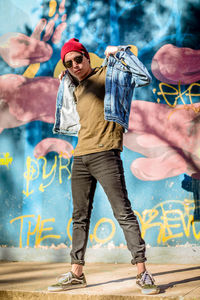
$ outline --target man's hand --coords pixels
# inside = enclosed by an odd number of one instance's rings
[[[61,81],[65,74],[66,74],[67,70],[63,70],[59,75],[58,77],[60,81]]]
[[[107,46],[107,47],[104,53],[107,58],[112,54],[113,55],[115,55],[119,50],[120,49],[116,46]]]

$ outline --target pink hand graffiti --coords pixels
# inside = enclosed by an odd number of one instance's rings
[[[30,37],[24,34],[20,33],[10,32],[0,37],[0,54],[4,60],[10,66],[14,68],[19,67],[25,66],[30,64],[43,62],[47,61],[51,58],[53,51],[52,47],[46,43],[51,37],[54,44],[60,42],[62,34],[66,27],[67,26],[66,21],[67,16],[64,12],[65,0],[62,1],[59,7],[59,12],[61,15],[61,22],[55,29],[55,21],[58,19],[59,15],[56,11],[57,2],[54,0],[50,0],[49,5],[49,16],[54,16],[49,22],[44,18],[39,21],[35,29]],[[41,35],[44,30],[45,32],[42,42],[41,40]]]
[[[131,150],[140,153],[146,157],[142,158],[139,158],[133,161],[131,168],[132,173],[138,178],[142,180],[158,180],[179,175],[185,173],[194,176],[200,173],[200,134],[198,116],[193,109],[187,110],[180,109],[173,114],[171,114],[172,108],[166,105],[143,101],[134,101],[131,106],[131,110],[129,132],[124,135],[124,145]],[[194,104],[192,105],[198,107],[200,104]],[[177,105],[177,108],[182,107],[182,105]]]
[[[66,21],[67,15],[63,12],[65,12],[65,0],[62,0],[59,7],[59,13],[60,14],[56,13],[57,3],[55,0],[50,0],[49,5],[49,17],[54,17],[49,22],[44,18],[40,20],[31,36],[32,37],[39,40],[41,39],[41,34],[45,28],[45,33],[43,37],[43,41],[49,41],[52,36],[52,42],[55,44],[59,43],[61,39],[62,34],[66,27],[67,26]],[[62,22],[55,28],[54,32],[55,23],[59,16],[59,14],[63,16],[61,16],[61,20]]]
[[[44,122],[53,123],[55,118],[55,107],[56,95],[59,84],[59,80],[49,77],[26,78],[20,75],[10,74],[0,76],[0,120],[0,133],[5,128],[11,128],[25,124],[32,121],[39,120]]]
[[[0,76],[0,133],[6,128],[10,128],[17,127],[32,121],[38,120],[50,123],[54,123],[55,115],[55,108],[56,96],[59,84],[58,79],[47,77],[27,78],[21,75],[8,74]],[[61,36],[66,27],[65,0],[62,1],[59,7],[59,14],[61,14],[61,22],[55,29],[55,22],[58,18],[58,13],[56,13],[57,3],[55,0],[49,0],[49,17],[53,17],[48,23],[46,19],[41,19],[30,37],[20,33],[10,33],[6,34],[0,38],[0,54],[4,60],[9,66],[14,68],[47,61],[51,58],[53,51],[52,47],[46,43],[51,39],[54,44],[60,42]],[[44,155],[51,151],[61,152],[62,147],[64,155],[71,157],[73,148],[69,142],[57,139],[45,139],[36,146],[34,154],[37,156]],[[41,39],[41,33],[45,31],[42,42]]]
[[[15,68],[25,66],[33,63],[40,62],[48,61],[51,57],[53,52],[51,46],[42,41],[39,41],[32,37],[29,37],[23,34],[19,33],[8,33],[0,38],[0,54],[6,63],[11,67]]]

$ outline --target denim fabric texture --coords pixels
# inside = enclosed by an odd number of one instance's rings
[[[109,151],[104,151],[99,153],[95,153],[74,157],[72,172],[72,180],[73,214],[72,218],[73,222],[72,248],[71,255],[71,263],[74,264],[84,265],[85,263],[84,257],[87,245],[89,231],[90,219],[93,206],[93,200],[97,181],[101,184],[107,196],[112,208],[115,217],[123,230],[127,245],[132,255],[132,264],[145,261],[145,243],[141,236],[139,225],[136,217],[131,207],[131,204],[129,200],[125,183],[124,172],[122,161],[120,157],[120,151],[116,150],[111,150]]]
[[[74,136],[77,136],[80,128],[79,117],[78,113],[76,109],[76,102],[73,93],[76,87],[76,86],[73,82],[68,72],[67,72],[61,81],[59,87],[57,94],[56,107],[55,119],[55,123],[53,129],[53,133],[58,134],[62,134]]]
[[[119,50],[114,56],[110,55],[108,59],[105,59],[102,66],[107,65],[107,71],[105,85],[104,114],[105,120],[116,122],[123,126],[125,131],[127,131],[130,112],[130,108],[133,94],[135,87],[145,86],[151,82],[151,77],[144,65],[141,62],[130,50],[130,46],[119,46]],[[77,136],[80,128],[79,117],[76,108],[76,103],[73,92],[76,86],[75,85],[70,77],[69,73],[67,71],[60,84],[57,95],[56,106],[55,123],[53,129],[53,133],[57,133]]]
[[[148,85],[151,81],[151,77],[144,65],[141,62],[130,50],[128,46],[124,51],[120,51],[115,54],[115,56],[110,55],[107,64],[107,70],[105,87],[104,110],[104,116],[106,120],[110,121],[114,121],[118,123],[124,127],[125,131],[128,131],[128,126],[130,111],[131,103],[133,96],[134,88],[143,86]]]

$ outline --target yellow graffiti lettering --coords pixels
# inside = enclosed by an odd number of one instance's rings
[[[152,227],[158,227],[158,233],[157,242],[158,244],[163,243],[171,239],[180,238],[185,234],[186,237],[189,237],[191,228],[193,229],[193,234],[197,241],[200,237],[200,233],[196,233],[196,229],[193,223],[193,215],[190,213],[194,212],[194,207],[189,206],[195,202],[193,201],[186,201],[187,199],[184,202],[176,200],[166,201],[157,205],[152,209],[143,211],[142,216],[137,212],[135,212],[141,224],[141,232],[143,239],[147,231]],[[177,209],[165,209],[164,206],[169,204],[171,205],[174,203],[180,204],[183,206],[183,210]],[[172,231],[176,229],[176,233]],[[160,218],[160,221],[155,221]],[[177,229],[180,229],[178,233]],[[191,226],[192,223],[192,228]]]
[[[185,201],[175,200],[165,201],[158,204],[153,208],[144,210],[140,216],[140,212],[134,211],[134,212],[139,219],[142,237],[144,238],[150,228],[157,228],[157,244],[165,243],[170,240],[180,238],[184,236],[189,237],[193,232],[193,235],[196,240],[200,240],[200,231],[197,230],[199,223],[194,221],[193,213],[195,208],[193,206],[194,202],[185,198]],[[19,237],[19,246],[22,247],[22,236],[27,241],[26,243],[29,247],[31,235],[35,237],[35,246],[39,246],[44,239],[54,238],[58,239],[62,236],[51,234],[43,234],[53,230],[53,227],[45,227],[45,223],[50,222],[55,222],[54,218],[42,220],[39,214],[37,217],[36,224],[33,228],[33,219],[36,215],[26,215],[24,216],[20,216],[11,220],[10,223],[20,220],[21,223]],[[96,241],[97,243],[104,244],[111,240],[114,236],[116,230],[115,225],[112,219],[102,218],[95,224],[93,231],[89,236],[91,242]],[[108,223],[111,225],[111,229],[104,239],[100,237],[101,228],[99,227],[104,223]],[[67,224],[66,231],[71,242],[72,240],[72,236],[70,230],[72,222],[72,218],[70,218]],[[27,220],[28,224],[28,230],[26,234],[23,228],[25,219],[32,218],[32,220]],[[177,205],[181,206],[180,209],[171,207],[173,205]]]
[[[61,236],[59,235],[54,235],[52,234],[46,235],[42,237],[41,238],[42,233],[46,231],[50,231],[53,230],[53,227],[50,227],[44,228],[44,224],[47,222],[55,222],[55,218],[52,218],[48,219],[41,221],[41,225],[38,232],[37,238],[35,244],[36,246],[40,245],[41,242],[45,239],[53,238],[58,239],[60,239]]]
[[[72,241],[72,237],[70,233],[70,227],[72,222],[72,218],[70,218],[68,222],[67,229],[67,234],[70,240],[71,241]]]
[[[27,239],[27,246],[29,246],[30,236],[32,236],[36,234],[36,241],[38,238],[38,234],[40,226],[40,222],[41,218],[39,214],[35,228],[31,233],[31,221],[28,222],[28,226]]]
[[[24,173],[24,177],[26,180],[26,187],[24,191],[23,189],[23,194],[27,197],[31,195],[35,191],[32,189],[30,189],[30,183],[35,180],[40,176],[38,175],[42,175],[42,181],[39,186],[39,188],[38,188],[40,192],[44,192],[46,188],[50,186],[54,181],[55,180],[58,162],[58,158],[56,154],[54,158],[54,163],[51,168],[49,172],[47,172],[48,167],[47,164],[47,160],[46,158],[42,156],[37,159],[37,161],[31,158],[32,157],[27,157],[26,166],[26,172]],[[58,169],[59,175],[59,181],[60,185],[63,181],[62,178],[62,174],[63,170],[66,170],[68,175],[67,179],[69,180],[71,177],[71,172],[69,168],[70,162],[70,158],[67,157],[70,156],[66,153],[63,153],[59,155],[59,167],[58,165],[59,171]],[[40,171],[39,164],[39,160],[43,160],[42,172]],[[64,160],[67,161],[66,165],[62,164],[62,159],[66,159]]]
[[[47,222],[55,222],[55,220],[54,218],[46,219],[41,221],[41,217],[42,216],[38,215],[36,225],[32,232],[31,229],[32,223],[30,220],[28,223],[28,231],[26,235],[27,239],[26,240],[26,245],[29,246],[30,242],[30,236],[34,236],[35,234],[35,246],[39,246],[44,239],[54,238],[57,239],[58,239],[62,236],[51,234],[42,236],[42,233],[46,231],[50,231],[53,230],[53,227],[50,227],[44,228],[44,224]],[[19,220],[21,221],[20,231],[19,242],[19,247],[22,248],[22,237],[24,221],[25,218],[35,218],[35,215],[26,215],[24,216],[20,216],[11,220],[10,223],[12,224],[14,221]]]
[[[68,175],[68,179],[72,178],[71,177],[71,173],[68,166],[69,166],[70,162],[70,159],[68,158],[66,159],[67,161],[66,165],[62,165],[62,161],[63,155],[61,155],[63,154],[59,155],[59,182],[61,185],[62,181],[62,171],[65,169],[67,171]],[[67,156],[67,153],[65,153],[65,156]]]
[[[196,239],[196,240],[200,240],[200,230],[198,234],[196,231],[195,222],[192,222],[192,225],[194,236]]]
[[[9,164],[10,166],[13,160],[13,158],[9,156],[11,155],[7,152],[8,153],[0,153],[0,165],[4,165],[8,167],[6,168],[9,168]]]
[[[19,247],[22,248],[22,238],[23,224],[24,218],[31,218],[35,216],[33,215],[27,215],[23,216],[20,216],[15,218],[11,220],[10,219],[10,224],[11,224],[17,220],[20,220],[21,222],[20,230],[19,243]]]
[[[115,226],[114,222],[110,219],[106,218],[101,218],[96,224],[94,228],[93,234],[90,234],[89,237],[91,241],[95,240],[98,243],[104,244],[108,242],[108,241],[112,239],[115,233]],[[97,232],[99,227],[102,223],[110,223],[112,228],[110,233],[109,236],[103,239],[101,239],[97,236]],[[67,225],[67,234],[70,240],[71,241],[72,241],[72,237],[70,231],[70,227],[72,222],[72,218],[70,218]]]
[[[190,236],[190,232],[191,224],[193,220],[193,216],[191,215],[189,215],[187,225],[186,224],[185,218],[182,212],[179,211],[180,216],[182,223],[183,227],[183,231],[188,238]]]
[[[178,90],[174,87],[168,84],[164,83],[161,83],[159,84],[160,92],[156,93],[159,95],[163,95],[162,96],[167,104],[171,107],[175,107],[177,103],[177,99],[176,97],[173,104],[172,104],[169,102],[166,96],[166,95],[170,96],[168,95],[172,96],[173,95],[178,95]],[[164,92],[163,87],[167,87],[173,90],[173,92],[165,91]]]
[[[101,243],[102,244],[106,243],[113,238],[113,237],[115,233],[115,229],[116,229],[114,222],[110,219],[106,218],[103,218],[99,220],[96,224],[94,228],[93,234],[90,234],[90,238],[92,242],[93,238],[97,243]],[[107,238],[101,239],[97,236],[97,232],[99,227],[102,223],[110,223],[112,228],[111,232]]]
[[[191,104],[193,104],[192,97],[199,97],[200,95],[200,93],[191,93],[192,88],[196,86],[196,87],[200,87],[200,84],[198,83],[193,83],[187,88],[189,89],[185,90],[189,92],[185,94],[187,95],[185,96],[188,96]],[[200,107],[195,107],[193,108],[195,112],[199,112],[200,108]]]
[[[51,234],[41,237],[43,232],[48,231],[54,230],[53,229],[53,227],[45,228],[44,229],[44,224],[47,222],[55,222],[55,218],[46,219],[41,221],[41,217],[42,216],[38,215],[37,222],[35,227],[33,231],[31,233],[31,222],[29,222],[29,226],[27,236],[27,246],[29,246],[29,240],[31,235],[35,235],[35,246],[38,247],[44,239],[52,238],[59,239],[60,239],[61,236],[59,235],[55,235]]]
[[[170,239],[175,238],[182,237],[183,235],[182,231],[181,233],[179,233],[173,234],[173,230],[172,232],[171,228],[180,228],[181,224],[175,223],[177,224],[169,224],[169,221],[175,221],[178,219],[173,217],[171,218],[167,216],[173,214],[173,212],[177,211],[176,212],[177,214],[178,210],[173,210],[165,211],[163,208],[163,216],[161,216],[161,219],[163,219],[163,227],[166,229],[161,233],[163,234],[162,239],[163,242],[165,242]],[[180,211],[179,212],[180,214]]]
[[[57,160],[57,156],[55,156],[55,159],[54,164],[51,169],[51,170],[48,174],[46,173],[47,163],[47,159],[44,157],[40,157],[37,159],[43,159],[44,161],[44,162],[42,170],[42,178],[45,179],[49,178],[52,174],[51,180],[48,183],[44,185],[43,183],[39,186],[39,190],[42,192],[44,192],[45,188],[47,188],[53,181],[55,177],[56,172]]]
[[[36,180],[38,178],[39,174],[39,167],[37,161],[36,161],[30,158],[32,157],[27,157],[27,159],[26,166],[27,170],[24,174],[24,178],[26,179],[26,190],[23,190],[23,194],[27,197],[35,191],[33,190],[29,190],[30,181]]]
[[[155,209],[150,209],[152,210],[144,210],[141,217],[139,213],[135,211],[134,212],[137,216],[138,217],[141,224],[141,229],[142,237],[144,237],[148,229],[154,227],[161,227],[163,223],[159,222],[152,223],[154,219],[158,216],[159,212]]]
[[[165,101],[169,106],[173,108],[176,107],[178,99],[180,99],[183,105],[184,106],[176,108],[170,113],[169,118],[175,111],[184,109],[187,110],[192,110],[196,113],[199,113],[200,109],[200,106],[196,107],[193,103],[192,97],[199,97],[200,95],[200,93],[194,93],[190,92],[196,87],[200,87],[200,84],[198,83],[192,83],[186,90],[182,92],[181,89],[181,82],[178,83],[178,89],[173,86],[166,83],[161,82],[159,85],[159,90],[161,90],[157,92],[157,95],[162,96]],[[183,97],[184,96],[189,97],[190,106],[187,105]],[[168,96],[174,96],[174,100],[172,104],[168,99]],[[154,95],[156,93],[156,89],[154,87],[153,91]],[[157,102],[160,103],[160,98],[159,99],[158,97]]]

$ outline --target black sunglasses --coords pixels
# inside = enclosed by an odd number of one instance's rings
[[[63,65],[64,63],[64,65],[67,69],[72,67],[73,63],[74,60],[77,64],[81,64],[83,60],[83,54],[80,55],[73,58],[75,59],[72,60],[64,61]]]

